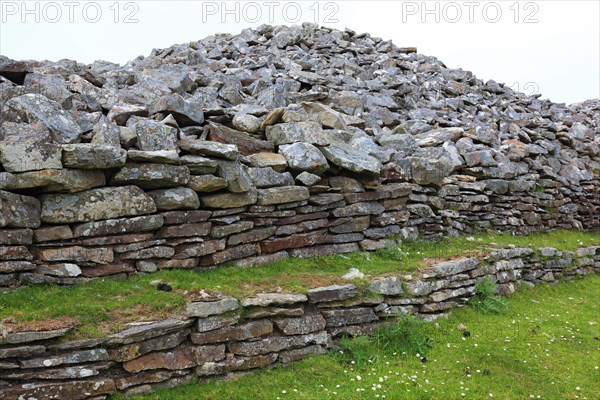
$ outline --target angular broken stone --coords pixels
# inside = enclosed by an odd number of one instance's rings
[[[109,145],[83,144],[69,144],[62,146],[62,163],[65,168],[86,169],[98,169],[119,168],[126,164],[127,153],[125,150]]]
[[[259,131],[261,123],[258,118],[250,114],[236,114],[232,120],[233,126],[238,130],[250,133],[255,133]]]
[[[267,205],[288,203],[305,200],[309,198],[310,194],[307,188],[295,186],[288,186],[284,187],[267,189],[257,189],[258,196],[257,205]]]
[[[168,164],[179,165],[180,161],[178,153],[176,150],[161,150],[153,151],[131,150],[127,150],[127,160],[137,162],[143,162],[163,164]]]
[[[275,148],[272,142],[256,138],[244,132],[229,128],[223,125],[215,123],[211,123],[209,126],[208,137],[209,140],[222,143],[235,145],[241,154],[249,155],[263,151],[271,151]]]
[[[318,148],[309,143],[300,142],[289,145],[283,145],[279,147],[279,151],[285,158],[290,169],[298,171],[306,171],[318,175],[322,174],[330,168],[324,155],[320,152]]]
[[[239,307],[239,301],[233,298],[226,298],[221,300],[215,301],[199,302],[195,302],[189,303],[186,307],[186,312],[189,317],[204,318],[213,315],[223,314],[224,313],[235,310]]]
[[[61,159],[62,155],[60,146],[47,143],[23,142],[0,142],[0,162],[6,171],[11,172],[23,172],[47,169],[58,169],[62,168],[62,164]]]
[[[132,232],[154,231],[164,225],[164,217],[160,215],[149,215],[147,216],[142,216],[129,218],[109,219],[101,221],[94,221],[74,226],[70,237],[86,237],[118,234]]]
[[[228,190],[234,193],[241,193],[248,192],[254,189],[254,185],[244,166],[238,161],[233,161],[217,160],[217,168],[216,175],[228,181]]]
[[[55,143],[75,143],[79,141],[82,132],[79,126],[70,114],[64,110],[60,104],[40,94],[24,94],[24,95],[11,98],[4,105],[1,111],[1,119],[19,123],[38,123],[48,128]]]
[[[36,188],[43,192],[77,192],[104,186],[106,183],[105,177],[102,171],[92,170],[62,169],[44,169],[46,170],[32,171],[16,174],[5,172],[0,172],[0,189],[12,190],[16,190]]]
[[[270,167],[279,172],[284,172],[287,166],[287,162],[285,157],[279,154],[264,152],[249,155],[248,159],[251,165],[258,168]]]
[[[287,172],[280,173],[269,167],[263,168],[248,168],[247,172],[254,185],[258,188],[267,188],[279,186],[294,186],[294,180],[291,174]]]
[[[304,171],[297,176],[296,176],[295,180],[300,183],[306,186],[312,186],[318,183],[321,179],[321,177]]]
[[[111,181],[112,184],[129,185],[135,185],[143,188],[154,189],[181,186],[186,185],[189,180],[190,172],[186,166],[144,163],[145,164],[127,164],[118,171],[113,177]]]
[[[362,152],[348,147],[333,144],[329,146],[320,148],[321,151],[330,162],[342,168],[358,173],[367,173],[377,175],[381,172],[382,165],[379,160]]]
[[[309,300],[313,303],[318,303],[336,301],[348,299],[354,297],[358,295],[358,291],[355,285],[351,284],[345,285],[333,285],[325,287],[311,289],[307,292]]]
[[[135,131],[137,138],[137,146],[142,151],[170,151],[177,150],[177,130],[174,128],[160,122],[152,120],[141,120],[135,124]]]
[[[294,335],[305,334],[325,329],[326,323],[325,319],[319,313],[306,315],[298,318],[293,318],[277,319],[274,321],[277,328],[287,335]]]
[[[307,301],[306,295],[298,294],[291,294],[269,293],[259,293],[252,297],[248,298],[242,300],[241,305],[244,307],[248,307],[252,306],[259,307],[264,307],[276,305],[290,305]]]
[[[182,187],[175,188],[163,189],[147,192],[147,193],[154,201],[158,210],[194,209],[197,209],[200,205],[199,199],[195,191],[191,189]]]
[[[282,123],[266,127],[266,137],[276,145],[290,144],[300,142],[305,142],[321,146],[326,146],[331,143],[330,139],[326,133],[322,129],[320,124],[313,122],[306,121],[302,122]]]
[[[382,278],[372,281],[370,288],[373,292],[384,295],[389,296],[398,296],[403,294],[404,292],[401,281],[396,277],[385,277],[387,278]]]
[[[41,209],[40,202],[36,198],[27,196],[14,194],[6,191],[0,190],[0,227],[17,228],[38,228],[41,223],[40,219]]]
[[[109,187],[90,190],[73,194],[52,194],[40,196],[42,204],[41,217],[42,221],[54,224],[83,222],[146,214],[156,212],[154,201],[139,188],[135,186],[125,186],[121,187]]]
[[[179,145],[181,149],[193,154],[197,154],[217,157],[229,160],[237,160],[238,156],[238,151],[237,146],[229,144],[224,144],[216,142],[189,139],[179,140]]]
[[[204,116],[201,102],[184,99],[181,95],[174,93],[169,95],[159,97],[149,104],[148,109],[149,114],[163,113],[172,115],[180,126],[201,125],[204,121]]]
[[[228,188],[228,182],[226,179],[218,177],[211,175],[192,175],[187,185],[188,187],[197,192],[212,192]]]

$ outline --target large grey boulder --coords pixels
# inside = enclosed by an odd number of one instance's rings
[[[41,225],[40,216],[41,210],[40,203],[37,199],[33,197],[15,194],[0,190],[0,227],[17,228],[37,228]]]
[[[363,152],[345,146],[333,144],[331,145],[320,149],[327,159],[328,160],[339,167],[358,173],[365,173],[379,175],[381,171],[382,165],[380,161],[374,157],[368,155]]]
[[[266,127],[266,137],[276,145],[289,144],[300,142],[306,142],[317,145],[325,146],[331,143],[330,139],[323,130],[320,124],[308,121],[301,122],[283,123]]]
[[[318,175],[322,174],[330,168],[326,158],[319,150],[320,149],[309,143],[301,142],[288,145],[283,145],[279,147],[279,153],[284,156],[290,169],[297,171],[306,171]]]
[[[80,141],[81,134],[81,130],[74,118],[57,103],[40,94],[25,94],[21,96],[14,97],[7,101],[0,112],[2,119],[14,122],[25,123],[38,123],[47,127],[49,130],[55,143],[75,143]]]
[[[148,105],[148,111],[150,114],[163,113],[172,115],[180,126],[199,125],[204,122],[204,116],[202,108],[202,104],[198,99],[188,100],[184,99],[181,95],[175,93],[165,96],[161,96]]]
[[[122,187],[109,187],[90,190],[74,194],[50,194],[41,196],[42,205],[41,220],[47,223],[60,224],[92,221],[147,214],[156,212],[156,206],[151,197],[135,186],[124,186]]]
[[[61,147],[57,145],[48,143],[24,142],[0,142],[0,162],[5,170],[9,172],[22,172],[49,169],[58,169],[62,168],[61,155],[62,157]]]

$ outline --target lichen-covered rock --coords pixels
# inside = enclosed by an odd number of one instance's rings
[[[11,98],[4,105],[0,112],[2,119],[19,123],[38,123],[48,128],[55,143],[75,143],[79,142],[82,132],[79,126],[69,112],[65,111],[60,104],[40,94],[24,94],[24,95]]]
[[[41,211],[40,201],[33,197],[15,194],[0,190],[0,227],[17,228],[38,228],[41,223],[40,217]]]
[[[85,144],[69,144],[62,146],[62,163],[65,168],[86,169],[98,169],[119,168],[126,164],[127,153],[125,150],[109,145]]]
[[[44,170],[32,171],[16,174],[5,172],[0,172],[0,189],[11,190],[16,190],[37,188],[42,192],[77,192],[103,186],[106,184],[105,176],[102,171],[92,170],[56,169],[46,169]]]
[[[9,172],[23,172],[47,169],[58,169],[62,168],[62,164],[61,159],[62,155],[60,146],[47,143],[25,142],[0,142],[0,162],[5,170]]]
[[[73,194],[56,194],[42,195],[41,200],[42,205],[41,218],[43,222],[56,224],[65,223],[85,222],[97,220],[102,220],[127,216],[136,216],[156,212],[156,206],[153,200],[139,188],[135,186],[125,186],[121,187],[110,187],[90,190]]]
[[[342,146],[334,144],[320,148],[321,151],[329,161],[338,166],[357,173],[368,173],[376,175],[380,173],[382,166],[379,160],[364,153],[346,146]]]
[[[306,171],[318,175],[322,174],[329,169],[329,165],[324,155],[320,152],[318,148],[309,143],[301,142],[300,142],[289,145],[283,145],[279,147],[279,151],[285,158],[290,169],[297,171]]]
[[[112,178],[111,183],[119,185],[135,185],[147,189],[155,189],[182,186],[188,183],[190,175],[189,169],[185,166],[162,164],[141,163],[137,164],[127,164],[118,171]]]
[[[329,145],[331,141],[327,134],[323,130],[320,124],[313,122],[306,121],[302,122],[283,123],[270,126],[266,128],[266,137],[276,145],[293,144],[293,143],[302,142],[310,143],[316,145],[325,146]]]
[[[147,193],[154,201],[158,210],[194,209],[196,209],[201,205],[198,197],[194,190],[182,187],[175,188],[163,189],[152,191]]]
[[[137,145],[140,150],[145,151],[162,151],[177,150],[177,130],[174,128],[160,122],[152,120],[142,120],[135,124],[135,131],[137,138]]]
[[[280,154],[264,152],[260,152],[252,155],[248,157],[250,164],[254,167],[260,168],[269,167],[273,168],[276,172],[284,172],[288,164],[286,158]]]

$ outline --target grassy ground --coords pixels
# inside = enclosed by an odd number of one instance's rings
[[[69,287],[52,285],[23,287],[11,292],[0,295],[0,320],[12,321],[16,329],[25,329],[35,321],[45,321],[69,317],[80,326],[72,333],[72,338],[99,337],[125,328],[127,322],[177,315],[183,311],[187,292],[200,289],[225,293],[239,298],[265,291],[304,292],[310,288],[343,282],[341,278],[353,266],[370,277],[415,270],[425,264],[462,255],[480,254],[496,246],[514,245],[535,247],[552,246],[566,250],[573,250],[582,245],[600,244],[600,232],[592,233],[557,231],[520,237],[509,235],[485,235],[470,237],[451,238],[439,243],[423,242],[406,243],[401,246],[384,249],[373,253],[364,252],[306,259],[288,259],[271,264],[252,268],[223,267],[199,273],[185,270],[165,270],[153,274],[137,276],[127,280],[97,279],[85,284]],[[174,288],[171,292],[157,291],[153,283],[159,280],[168,283]]]
[[[434,345],[424,354],[404,354],[361,339],[353,348],[361,350],[353,356],[334,351],[326,355],[313,357],[284,368],[260,371],[231,382],[213,381],[199,385],[194,384],[172,389],[164,389],[148,395],[134,397],[130,400],[195,400],[221,398],[233,400],[260,399],[342,399],[346,400],[381,399],[482,399],[486,398],[511,399],[600,399],[600,276],[596,275],[568,282],[541,285],[533,289],[522,288],[508,300],[508,312],[503,315],[484,315],[469,307],[457,311],[449,319],[426,325],[424,332]],[[467,337],[457,327],[463,323],[471,334]],[[357,355],[368,354],[367,360],[357,362]]]

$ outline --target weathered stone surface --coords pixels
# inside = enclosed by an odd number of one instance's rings
[[[383,295],[394,296],[402,295],[404,292],[401,281],[396,277],[388,277],[384,278],[378,279],[372,282],[370,287],[373,292],[378,293]]]
[[[82,271],[77,264],[69,263],[60,263],[62,264],[41,265],[35,272],[45,275],[53,276],[58,277],[76,277],[81,275]]]
[[[99,375],[103,371],[108,369],[112,364],[109,363],[98,363],[94,364],[88,364],[80,366],[74,366],[59,368],[45,368],[45,369],[32,372],[26,372],[20,371],[4,374],[4,378],[10,380],[16,379],[30,381],[38,379],[43,380],[73,379],[86,378]]]
[[[57,194],[45,195],[41,197],[42,204],[41,219],[47,223],[67,223],[84,222],[151,213],[156,212],[156,207],[152,199],[139,188],[134,186],[126,186],[122,187],[110,187],[95,189],[74,194]]]
[[[148,109],[149,114],[163,113],[172,115],[175,119],[179,126],[198,125],[204,123],[204,116],[202,108],[202,104],[198,101],[185,99],[180,95],[176,93],[172,93],[168,95],[162,96],[157,98],[149,104]]]
[[[260,246],[255,243],[250,243],[227,248],[219,252],[214,253],[206,257],[202,261],[202,266],[208,266],[215,265],[238,259],[240,259],[256,255],[260,253]]]
[[[240,317],[239,314],[231,315],[228,314],[224,315],[216,315],[208,317],[198,319],[196,325],[196,331],[201,333],[210,331],[218,329],[235,324],[239,321]]]
[[[212,174],[216,172],[218,164],[216,160],[207,158],[203,156],[197,155],[187,155],[180,157],[180,161],[183,165],[187,166],[191,174],[198,174],[202,175],[207,174]]]
[[[257,228],[245,232],[232,235],[228,238],[227,244],[230,246],[260,241],[264,240],[274,235],[277,229],[276,227],[266,227],[268,228],[256,229]]]
[[[288,203],[292,202],[305,200],[309,198],[310,194],[307,188],[294,186],[290,186],[286,187],[283,187],[267,189],[258,189],[258,196],[257,205],[267,205]]]
[[[132,327],[117,333],[110,335],[107,343],[110,345],[124,345],[139,342],[167,334],[167,333],[181,331],[188,327],[192,324],[192,320],[183,319],[185,320],[171,318],[156,322],[152,322]]]
[[[276,145],[281,145],[302,142],[310,143],[315,145],[326,146],[330,144],[330,139],[318,123],[305,121],[305,122],[282,123],[267,127],[265,131],[268,139]]]
[[[48,128],[55,143],[75,143],[79,141],[81,134],[81,129],[75,121],[70,113],[65,112],[58,103],[40,94],[24,94],[24,95],[11,98],[4,105],[1,111],[1,119],[19,123],[38,123]]]
[[[136,232],[153,231],[163,226],[164,218],[160,215],[147,215],[149,216],[144,216],[128,218],[112,219],[81,224],[73,227],[72,237],[89,237],[116,234],[130,232]]]
[[[104,186],[106,182],[104,174],[100,171],[65,169],[44,169],[46,170],[32,171],[16,174],[5,172],[0,172],[0,189],[15,190],[37,188],[41,191],[48,192],[77,192],[99,187]]]
[[[336,217],[352,217],[364,215],[378,215],[384,212],[385,210],[382,205],[376,202],[359,202],[343,207],[334,210],[332,214]]]
[[[304,315],[304,309],[302,305],[301,306],[287,307],[280,307],[276,306],[268,307],[250,307],[244,310],[244,314],[245,318],[252,319],[264,318],[281,317],[298,317]]]
[[[342,309],[324,310],[320,311],[326,320],[327,328],[335,327],[373,322],[379,320],[372,308],[364,307],[362,308]]]
[[[211,235],[216,238],[221,238],[232,234],[237,233],[251,229],[254,227],[254,223],[251,221],[240,221],[240,222],[229,224],[230,225],[215,226],[212,228]]]
[[[159,230],[156,235],[157,238],[186,237],[189,236],[205,236],[209,234],[211,230],[211,223],[206,222],[200,223],[193,223],[178,225],[174,225],[166,226]]]
[[[158,210],[163,210],[192,209],[196,209],[201,205],[198,197],[194,190],[182,187],[178,187],[176,188],[163,189],[152,191],[147,193],[154,201]]]
[[[325,231],[317,231],[308,233],[292,235],[286,237],[269,240],[261,242],[261,248],[263,252],[272,253],[283,250],[308,246],[312,246],[316,244],[321,243],[325,240]]]
[[[275,353],[287,349],[297,347],[304,347],[311,344],[326,345],[327,343],[328,337],[326,332],[321,332],[317,333],[312,333],[304,335],[292,336],[274,336],[257,341],[251,342],[247,342],[233,343],[228,346],[230,351],[236,354],[244,356],[254,356],[269,353]]]
[[[241,303],[242,307],[264,307],[276,305],[290,305],[307,301],[306,295],[296,294],[265,293],[260,293],[250,298],[243,299]]]
[[[72,247],[50,248],[38,248],[36,251],[36,257],[43,261],[48,261],[53,262],[60,261],[83,262],[92,262],[100,264],[105,264],[113,262],[113,254],[112,249],[106,248],[87,248],[79,246],[70,246]]]
[[[84,169],[98,169],[119,168],[126,164],[127,153],[125,150],[109,145],[87,144],[80,143],[78,144],[70,144],[62,145],[62,165],[67,168]]]
[[[62,168],[61,155],[61,147],[57,145],[48,143],[22,142],[0,142],[0,162],[5,170],[9,172],[23,172],[48,169],[58,169]]]
[[[11,230],[0,230],[0,245],[28,245],[32,244],[33,240],[33,231],[30,229],[15,229]]]
[[[310,314],[299,318],[293,318],[277,319],[274,321],[277,328],[286,335],[294,335],[307,334],[325,329],[326,322],[321,314]]]
[[[185,166],[145,163],[147,164],[127,164],[114,175],[111,182],[112,184],[127,185],[135,185],[143,188],[152,189],[184,186],[188,183],[190,175],[189,169]]]
[[[143,162],[165,164],[169,164],[178,165],[180,161],[178,153],[176,150],[167,150],[145,151],[131,149],[127,151],[127,160],[135,162]]]
[[[9,273],[25,271],[29,271],[35,269],[36,265],[30,262],[26,261],[2,261],[0,264],[0,273]]]
[[[193,257],[206,256],[204,255],[212,254],[218,251],[225,250],[226,242],[225,238],[220,240],[214,240],[204,241],[199,243],[183,244],[176,247],[174,259],[178,260]]]
[[[254,185],[258,188],[268,188],[280,186],[294,186],[294,179],[292,175],[288,172],[280,173],[269,167],[264,168],[249,168],[247,172]]]
[[[81,400],[89,398],[92,396],[101,396],[114,393],[116,389],[113,379],[99,378],[91,380],[77,380],[65,382],[39,383],[34,383],[26,386],[18,385],[9,386],[0,393],[0,398],[7,399],[17,399],[20,397],[30,399],[64,399]]]
[[[257,338],[272,333],[273,329],[273,325],[271,321],[265,320],[258,320],[245,323],[245,324],[227,327],[202,333],[192,333],[191,339],[194,344],[203,344],[223,342],[237,341]]]
[[[249,155],[263,151],[271,151],[275,148],[272,142],[259,139],[247,134],[244,130],[246,129],[238,130],[232,129],[220,124],[214,123],[209,124],[208,138],[209,140],[222,143],[235,145],[241,154]],[[243,127],[249,129],[255,128],[258,129],[259,123],[254,127]],[[253,116],[246,115],[246,119]]]
[[[239,307],[239,303],[236,299],[230,298],[226,298],[221,300],[216,301],[196,302],[189,303],[186,308],[188,316],[193,317],[202,318],[214,315],[222,314],[231,311],[235,310]]]
[[[225,345],[207,346],[199,346],[181,345],[171,351],[154,352],[124,363],[122,368],[131,373],[137,373],[141,371],[156,369],[178,370],[190,368],[208,362],[213,362],[221,360],[225,357]]]
[[[198,176],[192,175],[189,181],[187,186],[193,190],[197,192],[214,192],[228,187],[228,182],[226,179],[218,177],[211,175],[202,175]]]
[[[197,154],[217,157],[229,160],[237,160],[239,152],[237,146],[229,144],[225,144],[216,142],[208,141],[186,139],[178,141],[181,149],[193,154]]]
[[[424,278],[437,277],[441,277],[459,274],[476,268],[478,264],[478,259],[473,257],[471,258],[463,258],[456,260],[448,261],[437,264],[431,267],[428,272],[423,275]]]
[[[318,175],[322,174],[329,169],[329,165],[324,155],[320,152],[318,148],[309,143],[300,142],[292,144],[279,146],[279,153],[285,158],[290,169],[297,171],[306,171]]]
[[[9,347],[0,349],[0,359],[9,358],[25,358],[37,355],[46,352],[46,347],[42,345],[26,345],[28,346]]]
[[[308,356],[313,355],[322,355],[327,353],[327,350],[323,346],[319,345],[311,345],[306,347],[297,349],[287,350],[283,351],[279,353],[279,361],[283,364],[287,364],[293,362],[298,361]]]
[[[88,362],[106,361],[108,358],[108,352],[104,349],[92,349],[88,350],[83,350],[51,356],[31,359],[23,360],[19,361],[21,368],[45,368],[50,367]]]
[[[259,119],[253,115],[249,114],[236,114],[232,121],[233,126],[237,129],[246,132],[251,133],[255,133],[259,131],[261,123]]]
[[[218,160],[217,163],[218,164],[217,168],[216,175],[228,181],[228,189],[230,192],[239,193],[250,191],[254,189],[254,185],[244,166],[243,166],[237,161],[230,161]]]
[[[305,171],[296,176],[295,180],[300,183],[306,186],[312,186],[317,184],[321,179],[321,177],[317,175],[309,173]]]
[[[177,131],[176,129],[158,121],[150,120],[141,120],[135,124],[135,131],[137,138],[137,145],[141,151],[162,151],[177,150]]]
[[[357,173],[365,173],[377,175],[381,172],[382,165],[379,160],[364,153],[346,146],[336,145],[333,144],[329,146],[320,148],[321,152],[326,156],[327,160],[340,167]]]
[[[188,330],[183,330],[173,333],[161,336],[144,341],[134,343],[116,348],[108,349],[109,359],[114,361],[123,362],[129,361],[139,357],[150,352],[168,349],[178,346],[180,344],[186,339],[189,332]]]
[[[345,285],[333,285],[325,287],[311,289],[307,292],[309,300],[313,303],[318,303],[336,301],[348,299],[354,297],[358,295],[358,291],[355,285],[351,284]]]
[[[329,229],[330,232],[335,233],[340,233],[361,232],[368,228],[370,224],[370,216],[363,216],[361,217],[351,217],[338,219],[336,222],[336,225],[331,226]]]
[[[328,256],[328,255],[348,253],[358,251],[360,247],[355,243],[343,243],[350,241],[361,241],[364,237],[359,234],[351,234],[356,236],[347,237],[347,235],[340,235],[335,239],[340,241],[342,243],[334,244],[329,244],[293,249],[289,250],[290,256],[299,258],[316,257]],[[330,241],[331,237],[327,237],[324,241]]]
[[[257,203],[257,193],[253,190],[252,192],[242,193],[221,193],[210,195],[202,196],[201,201],[205,207],[226,209],[229,208],[236,208]]]
[[[228,359],[219,363],[206,363],[196,369],[196,374],[201,377],[206,376],[210,376],[222,374],[234,371],[244,371],[264,367],[272,364],[277,360],[278,356],[277,354],[269,354],[265,355],[261,355],[252,357],[239,357]]]
[[[248,159],[250,163],[253,167],[262,168],[270,167],[279,172],[284,172],[287,166],[287,162],[285,157],[279,154],[272,153],[266,152],[260,152],[260,153],[249,155]]]
[[[455,289],[451,289],[435,292],[429,295],[429,298],[432,302],[439,303],[449,299],[461,296],[469,295],[473,294],[475,290],[473,285],[468,287],[463,287]]]

